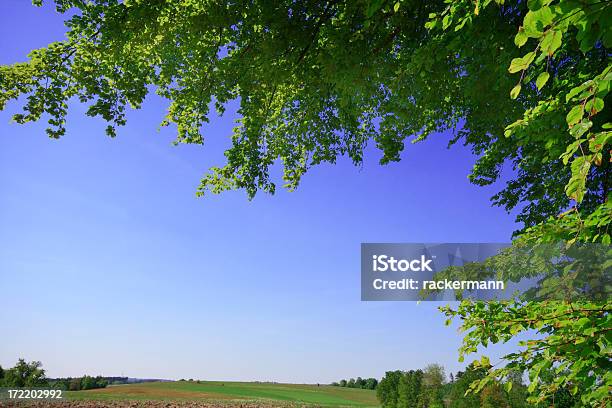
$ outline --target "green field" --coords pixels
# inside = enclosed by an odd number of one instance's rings
[[[217,382],[200,382],[179,381],[177,382],[159,382],[110,386],[105,389],[71,392],[66,393],[67,399],[78,400],[206,400],[210,401],[249,400],[254,400],[302,403],[325,406],[378,407],[375,391],[322,385],[279,384],[275,383]]]

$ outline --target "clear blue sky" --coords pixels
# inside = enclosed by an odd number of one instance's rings
[[[279,191],[275,196],[259,195],[250,203],[242,191],[199,199],[194,196],[201,175],[212,165],[220,165],[235,117],[231,112],[208,125],[206,146],[172,146],[173,129],[156,130],[167,105],[154,97],[139,111],[133,112],[115,140],[104,136],[104,122],[84,116],[84,106],[72,104],[67,133],[59,142],[45,137],[44,122],[22,126],[8,123],[17,106],[0,113],[0,333],[0,366],[12,366],[18,357],[42,361],[50,376],[121,375],[144,377],[327,382],[349,377],[381,377],[386,370],[419,368],[436,361],[453,372],[463,366],[456,361],[460,337],[455,327],[446,327],[435,303],[390,302],[370,303],[360,301],[360,242],[508,242],[515,227],[512,216],[490,205],[489,198],[499,187],[481,188],[468,184],[467,175],[474,159],[462,146],[446,150],[448,135],[436,135],[424,143],[407,146],[400,163],[379,167],[379,153],[371,149],[361,170],[345,161],[312,169],[296,192]],[[35,9],[25,0],[5,0],[0,3],[0,64],[23,61],[29,50],[63,38],[62,18],[49,7]]]

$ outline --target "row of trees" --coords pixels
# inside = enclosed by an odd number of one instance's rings
[[[334,382],[330,385],[337,386],[351,388],[367,389],[374,390],[378,387],[378,380],[374,378],[370,378],[364,379],[358,376],[357,379],[350,378],[348,381],[343,379],[338,382]]]
[[[108,386],[109,382],[106,378],[99,376],[94,377],[85,375],[87,376],[72,378],[73,377],[63,378],[59,378],[52,381],[52,385],[56,388],[58,388],[70,391],[75,391],[92,389],[105,388]]]
[[[445,380],[444,368],[437,364],[432,364],[427,366],[424,370],[411,370],[406,372],[398,370],[386,372],[377,389],[377,396],[380,401],[383,408],[407,408],[426,407],[431,408],[444,407],[443,396],[444,398],[443,387]]]
[[[580,406],[581,392],[573,394],[566,388],[560,388],[547,399],[539,404],[528,403],[528,388],[523,382],[523,372],[514,371],[504,382],[488,384],[476,393],[473,384],[487,377],[491,365],[481,364],[476,362],[471,364],[463,371],[459,371],[456,375],[450,374],[450,380],[446,381],[444,368],[437,364],[428,365],[424,370],[397,371],[388,371],[380,382],[377,389],[377,396],[383,408],[541,408],[553,406],[557,408],[571,408]],[[552,375],[542,374],[541,378],[547,378],[549,383],[553,381]]]

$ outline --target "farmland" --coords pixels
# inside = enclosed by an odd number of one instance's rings
[[[375,392],[370,390],[343,388],[342,387],[292,384],[234,382],[208,382],[176,381],[110,386],[104,389],[91,390],[66,393],[66,399],[73,401],[103,401],[107,402],[124,401],[197,401],[207,404],[231,406],[237,404],[251,406],[306,405],[328,406],[377,407],[378,403]]]

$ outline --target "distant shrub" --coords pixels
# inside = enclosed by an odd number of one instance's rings
[[[341,387],[354,388],[375,390],[378,385],[378,380],[374,378],[362,379],[360,376],[356,379],[352,378],[348,380],[343,379],[338,382],[331,383],[332,386],[337,386]]]

